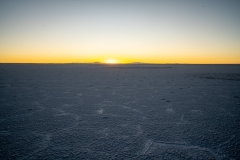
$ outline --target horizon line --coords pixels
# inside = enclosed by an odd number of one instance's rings
[[[65,62],[67,63],[61,62],[58,63],[54,62],[0,62],[0,64],[81,64],[98,65],[130,65],[128,64],[133,65],[240,65],[240,63],[151,63],[139,62],[123,63],[116,63],[112,64],[99,62]]]

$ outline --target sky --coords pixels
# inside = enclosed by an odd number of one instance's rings
[[[155,63],[180,63],[203,64],[240,64],[240,0],[132,0],[43,0],[39,1],[35,0],[0,0],[0,63],[91,63],[95,62],[130,63],[134,62]]]

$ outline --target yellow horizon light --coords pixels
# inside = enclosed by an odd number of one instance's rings
[[[113,58],[105,60],[104,64],[105,63],[110,64],[115,64],[119,62],[115,59],[111,59]]]

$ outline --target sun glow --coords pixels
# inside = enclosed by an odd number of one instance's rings
[[[118,63],[118,61],[114,59],[108,59],[104,62],[108,64],[114,64]]]

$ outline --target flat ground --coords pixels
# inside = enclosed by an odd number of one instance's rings
[[[0,159],[124,159],[228,159],[240,159],[240,65],[93,65],[67,64],[63,65],[11,64],[0,64]]]

